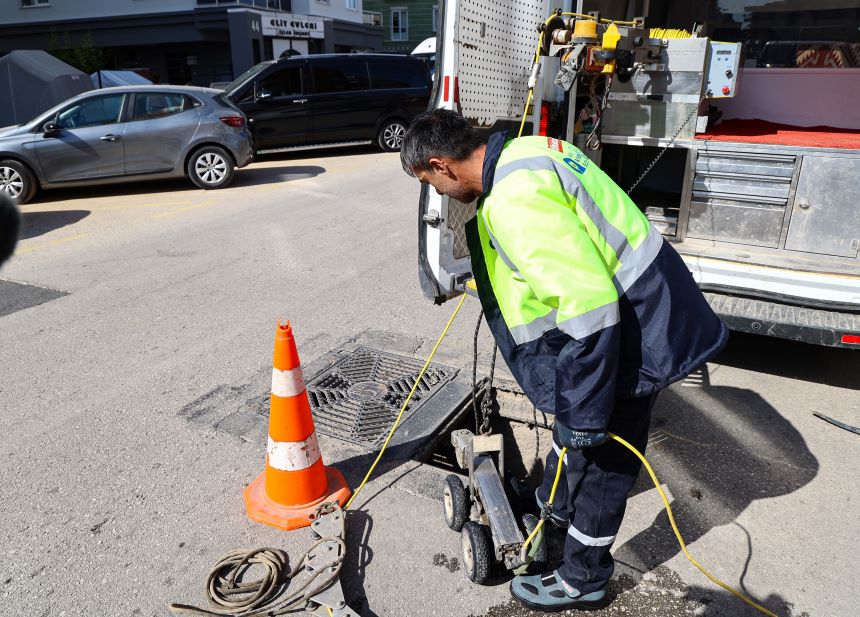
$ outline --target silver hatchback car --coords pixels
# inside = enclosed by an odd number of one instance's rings
[[[0,129],[0,190],[18,204],[29,202],[40,187],[46,189],[151,179],[187,177],[197,186],[206,189],[222,188],[231,183],[235,169],[249,164],[253,158],[252,138],[246,117],[221,91],[194,87],[160,86],[138,86],[101,89],[79,95],[38,116],[27,124]]]

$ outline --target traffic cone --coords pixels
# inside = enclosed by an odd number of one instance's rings
[[[286,530],[290,530],[310,525],[312,515],[320,503],[337,500],[342,506],[349,499],[351,492],[343,476],[338,470],[324,466],[320,452],[292,329],[289,321],[283,326],[279,320],[275,341],[268,440],[265,470],[243,492],[248,517],[253,520]]]

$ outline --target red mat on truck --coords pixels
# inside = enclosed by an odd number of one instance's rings
[[[802,127],[778,124],[757,120],[728,120],[710,129],[705,133],[695,135],[698,140],[725,141],[795,146],[860,149],[860,131],[822,126],[814,127]]]

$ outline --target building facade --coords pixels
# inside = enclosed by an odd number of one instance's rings
[[[206,85],[216,82],[228,82],[258,62],[291,54],[327,53],[378,50],[382,48],[383,29],[364,11],[360,0],[88,0],[7,0],[0,4],[0,55],[16,49],[45,49],[76,47],[86,42],[101,50],[105,69],[135,69],[159,83]]]
[[[367,11],[381,15],[381,21],[383,29],[383,49],[387,51],[409,53],[420,43],[428,38],[436,36],[439,27],[440,9],[443,0],[364,0],[364,6]]]

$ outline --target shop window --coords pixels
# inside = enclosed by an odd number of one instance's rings
[[[408,40],[408,10],[405,8],[391,8],[391,41],[404,41]]]

